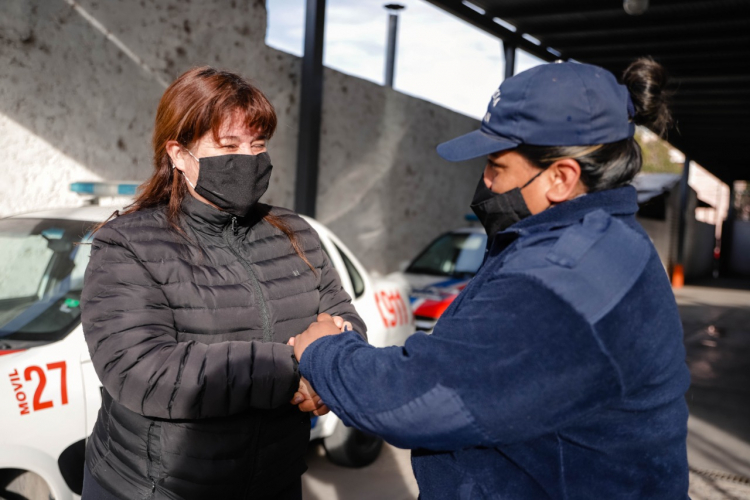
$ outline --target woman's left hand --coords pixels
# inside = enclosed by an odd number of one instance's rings
[[[342,317],[338,316],[332,316],[332,319],[337,327],[339,327],[341,333],[352,330],[352,325],[349,321],[345,321]]]
[[[325,405],[307,380],[301,376],[298,390],[291,401],[291,404],[297,405],[301,412],[311,412],[318,417],[327,414],[330,410]]]

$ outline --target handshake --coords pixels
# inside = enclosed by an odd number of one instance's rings
[[[311,343],[325,336],[335,335],[352,329],[351,323],[338,316],[334,317],[325,313],[317,315],[317,321],[313,323],[302,333],[289,339],[288,344],[294,347],[294,354],[297,360],[301,361],[303,353]],[[326,414],[330,411],[320,398],[306,379],[301,376],[299,387],[290,402],[304,412],[311,412],[316,416],[321,416]]]

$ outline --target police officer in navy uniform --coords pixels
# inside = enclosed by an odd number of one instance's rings
[[[488,253],[478,273],[439,320],[432,335],[416,332],[403,346],[375,349],[353,332],[340,333],[338,328],[325,314],[294,342],[301,373],[310,381],[324,403],[347,424],[380,436],[396,446],[413,449],[412,462],[422,499],[688,499],[688,469],[686,456],[687,410],[684,395],[689,385],[681,324],[671,287],[654,247],[636,220],[637,195],[630,183],[641,167],[641,153],[633,134],[638,123],[662,132],[670,122],[663,91],[666,78],[663,69],[651,59],[640,59],[627,68],[621,85],[610,72],[595,66],[570,62],[542,65],[505,80],[493,96],[479,130],[440,145],[437,152],[451,162],[486,156],[488,160],[471,205],[489,235]]]

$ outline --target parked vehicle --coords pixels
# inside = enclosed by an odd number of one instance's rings
[[[82,331],[79,307],[84,274],[89,257],[92,226],[110,216],[114,209],[96,205],[24,214],[0,220],[0,342],[0,402],[0,497],[4,488],[24,497],[72,500],[81,493],[85,439],[92,431],[101,402],[102,387],[92,365]],[[304,218],[318,232],[322,244],[360,315],[369,327],[369,341],[376,346],[401,345],[414,330],[413,317],[408,300],[408,289],[388,279],[372,277],[338,238],[316,220]],[[344,466],[364,466],[376,460],[383,441],[345,426],[333,413],[313,419],[311,439],[322,440],[331,461]],[[72,185],[77,192],[109,196],[133,194],[127,187],[93,183]]]
[[[388,276],[408,283],[412,289],[410,296],[411,305],[415,316],[416,330],[431,333],[437,320],[476,273],[483,262],[487,239],[484,229],[480,227],[467,227],[444,233],[434,240],[407,265],[402,273]]]

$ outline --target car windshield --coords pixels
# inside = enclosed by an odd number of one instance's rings
[[[87,243],[92,222],[50,219],[36,219],[16,218],[0,220],[0,253],[3,257],[0,261],[0,348],[18,347],[18,343],[50,342],[61,339],[80,323],[80,301],[84,272],[89,259],[90,247]]]
[[[409,266],[406,270],[407,273],[437,275],[461,278],[474,276],[483,262],[486,243],[486,235],[481,233],[449,233],[440,237],[427,247]]]

